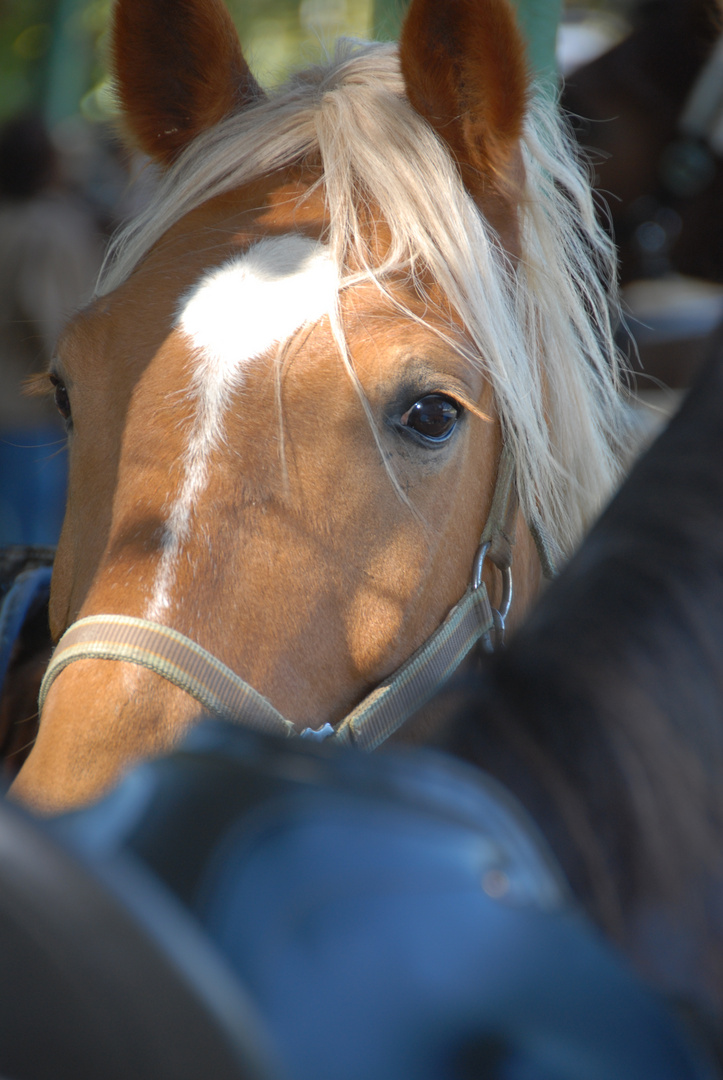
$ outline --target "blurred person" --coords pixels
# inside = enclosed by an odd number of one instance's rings
[[[76,197],[65,190],[60,180],[60,158],[41,119],[33,115],[23,115],[6,122],[0,130],[0,543],[56,544],[64,512],[66,480],[65,432],[51,396],[28,392],[28,378],[46,369],[66,319],[90,296],[100,263],[101,243],[92,212]]]

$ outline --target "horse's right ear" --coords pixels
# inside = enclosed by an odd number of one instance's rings
[[[167,166],[198,133],[212,126],[228,114],[264,96],[244,60],[236,31],[223,0],[117,0],[114,10],[111,37],[112,67],[126,131],[131,141],[157,162]]]
[[[427,120],[447,146],[460,169],[465,185],[511,248],[516,248],[516,210],[524,177],[520,144],[526,111],[529,82],[526,47],[510,0],[412,0],[400,37],[400,63],[409,99],[413,107]]]

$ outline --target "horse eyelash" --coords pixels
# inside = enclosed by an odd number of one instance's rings
[[[451,399],[454,403],[478,418],[486,422],[492,422],[494,417],[483,411],[475,402],[456,391],[453,392],[443,389],[437,392]]]
[[[25,396],[40,397],[51,397],[54,393],[54,386],[50,380],[49,372],[38,372],[29,376],[23,380],[23,392]]]

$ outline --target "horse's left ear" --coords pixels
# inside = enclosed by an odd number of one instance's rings
[[[235,28],[223,0],[116,0],[111,31],[112,66],[126,130],[132,142],[156,161],[167,166],[195,136],[215,124],[231,112],[264,96],[243,56]]]
[[[525,44],[509,0],[412,0],[400,39],[400,61],[409,101],[446,143],[459,166],[465,185],[508,245],[516,246],[515,208],[524,176],[520,143],[526,109],[529,79]]]

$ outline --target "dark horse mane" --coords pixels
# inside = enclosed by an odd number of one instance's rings
[[[478,671],[452,692],[455,720],[440,729],[439,746],[489,771],[518,796],[544,832],[578,898],[597,923],[658,983],[723,1017],[723,844],[723,355],[723,336],[719,336],[714,356],[670,427],[641,461],[561,577],[551,587],[504,652],[478,660]]]

